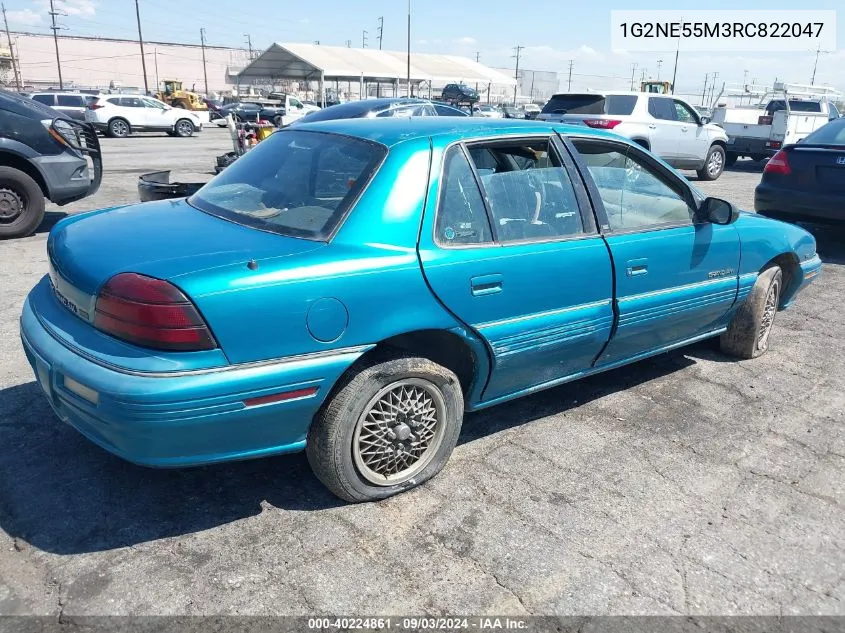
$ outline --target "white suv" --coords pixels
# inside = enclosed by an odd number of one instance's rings
[[[555,121],[612,131],[635,141],[676,168],[696,170],[700,180],[717,180],[725,166],[725,150],[728,139],[724,129],[704,118],[687,102],[672,95],[630,92],[603,92],[599,93],[571,93],[554,95],[538,116],[538,120]]]
[[[85,113],[85,120],[93,125],[96,129],[114,137],[125,137],[136,131],[163,131],[173,136],[188,137],[202,130],[202,123],[199,117],[188,110],[172,107],[153,98],[140,95],[100,95],[90,102]]]

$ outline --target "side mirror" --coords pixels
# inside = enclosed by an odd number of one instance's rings
[[[739,212],[734,205],[727,201],[717,198],[709,197],[704,200],[699,209],[699,215],[705,221],[713,224],[722,225],[728,225],[736,221],[739,216]]]
[[[708,116],[701,116],[700,119],[701,124],[704,125],[705,125],[711,122],[712,119]]]

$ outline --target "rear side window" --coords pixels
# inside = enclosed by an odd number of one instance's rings
[[[57,100],[58,106],[69,107],[84,107],[85,103],[84,98],[80,95],[57,95]]]
[[[38,94],[31,97],[35,101],[51,107],[55,105],[55,95],[47,94]]]
[[[672,121],[677,121],[677,114],[673,100],[667,98],[649,97],[648,104],[648,111],[651,116],[657,119]]]
[[[816,101],[789,100],[789,104],[790,110],[798,112],[821,112],[821,103]],[[768,114],[772,114],[775,112],[786,109],[785,100],[773,100],[768,105],[766,109]]]
[[[289,130],[282,130],[270,136],[205,186],[189,199],[190,204],[201,210],[253,228],[307,239],[324,240],[328,238],[360,195],[388,151],[383,145],[342,135]]]
[[[452,147],[447,156],[441,186],[440,202],[435,225],[436,242],[443,245],[461,245],[482,244],[492,242],[491,230],[483,199],[474,177],[469,163],[461,147]]]
[[[106,99],[106,102],[116,106],[121,106],[122,104],[122,99],[119,97],[114,97]]]

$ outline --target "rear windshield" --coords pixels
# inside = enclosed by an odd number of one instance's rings
[[[789,103],[790,110],[801,112],[821,112],[821,106],[820,102],[814,101],[790,100]],[[785,102],[784,100],[773,100],[768,105],[766,109],[769,114],[786,109]]]
[[[273,134],[239,159],[190,198],[189,203],[201,210],[250,227],[305,239],[326,240],[342,220],[368,182],[388,151],[381,144],[341,135],[305,131],[283,130]]]
[[[629,115],[633,112],[637,99],[637,95],[574,95],[563,94],[554,95],[542,110],[542,114],[588,114]]]
[[[801,144],[841,145],[845,148],[845,119],[839,119],[831,122],[815,131],[806,137]]]

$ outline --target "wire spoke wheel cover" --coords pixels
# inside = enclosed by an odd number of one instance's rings
[[[357,422],[353,436],[352,449],[354,463],[360,475],[370,483],[381,486],[393,486],[410,480],[424,469],[431,461],[437,452],[443,440],[445,428],[446,405],[438,388],[426,379],[410,378],[394,382],[379,390],[368,402]]]
[[[777,310],[780,288],[780,280],[775,278],[769,289],[765,302],[757,339],[757,350],[766,350]]]

